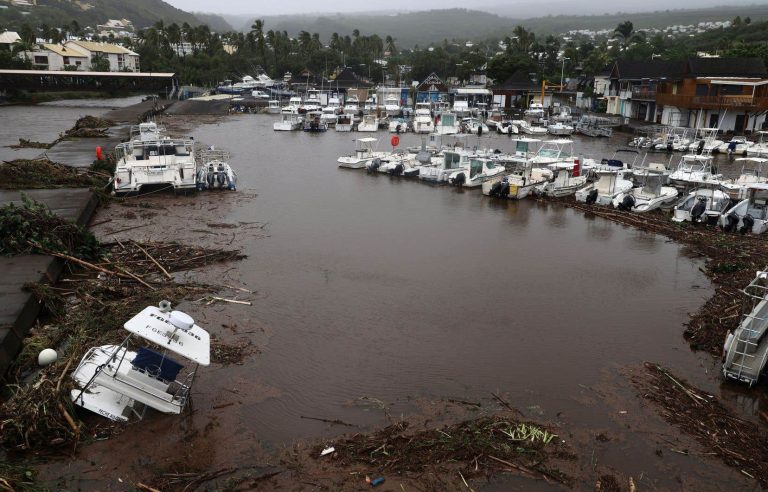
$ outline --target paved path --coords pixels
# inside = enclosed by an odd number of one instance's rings
[[[40,305],[30,293],[23,290],[24,284],[32,282],[56,282],[63,269],[63,262],[50,256],[30,254],[10,257],[0,256],[0,378],[5,374],[9,366],[21,348],[23,340],[39,314]],[[97,199],[89,189],[43,189],[41,190],[0,190],[0,205],[11,203],[21,203],[21,192],[33,199],[45,203],[59,216],[84,226],[88,223],[96,208]]]

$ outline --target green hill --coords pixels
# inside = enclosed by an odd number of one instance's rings
[[[147,27],[160,20],[166,23],[174,23],[181,24],[186,22],[192,25],[198,25],[202,23],[195,15],[176,8],[161,0],[81,0],[77,1],[61,0],[38,0],[37,6],[25,7],[19,7],[11,5],[4,9],[0,9],[0,27],[11,29],[16,29],[22,24],[60,26],[75,20],[82,26],[93,26],[104,23],[109,19],[120,19],[125,18],[131,20],[137,28]]]

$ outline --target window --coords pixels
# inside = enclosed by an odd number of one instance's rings
[[[707,96],[708,94],[708,90],[709,88],[707,84],[697,84],[696,87],[696,95],[699,96]]]
[[[45,55],[35,55],[34,58],[34,63],[40,65],[47,65],[48,63],[48,57]]]

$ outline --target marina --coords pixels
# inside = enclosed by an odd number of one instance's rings
[[[199,170],[217,158],[237,169],[237,192],[182,195],[167,192],[133,195],[96,212],[94,234],[113,241],[150,240],[171,234],[175,240],[210,247],[236,247],[248,256],[233,269],[224,265],[184,273],[190,281],[231,285],[258,294],[234,296],[251,306],[223,303],[213,308],[182,299],[178,306],[225,340],[248,340],[259,347],[259,354],[234,365],[215,364],[201,372],[191,393],[197,410],[182,427],[155,412],[147,411],[140,427],[109,440],[88,445],[64,468],[54,463],[41,470],[42,477],[60,477],[77,484],[91,461],[119,468],[123,474],[143,475],[133,458],[116,463],[103,450],[112,449],[125,456],[154,433],[163,432],[165,441],[147,458],[154,462],[176,446],[189,450],[207,446],[212,468],[270,461],[271,449],[302,439],[332,441],[345,429],[301,417],[316,416],[352,423],[362,429],[387,423],[385,415],[353,402],[382,401],[390,412],[429,416],[437,400],[452,414],[464,411],[446,400],[458,399],[492,405],[491,393],[502,391],[503,400],[532,416],[556,418],[579,450],[587,446],[594,428],[611,435],[624,434],[627,423],[661,430],[663,424],[650,418],[621,371],[649,360],[661,361],[699,386],[727,400],[752,401],[741,414],[749,416],[764,405],[761,397],[720,381],[717,361],[685,349],[681,327],[714,290],[700,270],[704,263],[664,237],[586,215],[555,200],[536,198],[533,188],[556,190],[584,188],[590,167],[615,181],[595,215],[624,203],[616,192],[617,169],[600,168],[601,159],[618,161],[616,150],[632,138],[624,133],[602,140],[576,136],[570,141],[519,140],[492,132],[458,137],[460,146],[420,161],[416,159],[428,136],[411,133],[392,135],[385,128],[360,139],[355,133],[273,132],[272,125],[281,115],[235,114],[195,125],[192,135],[204,153],[194,153]],[[601,443],[596,458],[634,476],[641,466],[647,484],[666,489],[677,483],[666,462],[654,457],[655,439],[635,433],[629,450],[620,440]],[[692,483],[723,487],[749,480],[737,472],[708,461],[685,462]],[[431,186],[387,172],[365,173],[365,166],[374,160],[418,171],[442,168],[451,151],[451,165],[438,174],[452,186]],[[470,187],[474,169],[488,181],[477,181],[478,189],[498,178],[487,173],[494,168],[504,173],[510,190],[516,182],[530,194],[503,201]],[[115,219],[124,202],[159,211],[148,223],[140,218]],[[737,178],[744,167],[722,154],[711,158],[723,176]],[[556,360],[570,370],[530,371],[541,360]],[[649,183],[635,190],[636,201],[650,194],[663,195],[655,184]],[[191,439],[184,426],[203,429],[213,419],[222,423]],[[174,117],[160,117],[157,123],[173,136]],[[311,175],[313,185],[297,193],[286,192]],[[218,381],[239,381],[235,399]],[[456,251],[483,251],[465,262],[456,257]],[[619,311],[604,310],[605,299],[627,308]],[[467,305],[463,291],[484,293]],[[253,149],[253,139],[273,143]],[[267,234],[252,223],[267,224]],[[227,447],[211,446],[210,442],[227,442]],[[395,151],[412,147],[418,154]]]

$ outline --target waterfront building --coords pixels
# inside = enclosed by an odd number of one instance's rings
[[[89,68],[96,57],[104,57],[109,63],[110,71],[122,71],[139,72],[140,68],[139,55],[136,53],[120,45],[107,43],[101,43],[77,40],[69,40],[64,45],[67,49],[72,48],[87,55],[89,62]]]

